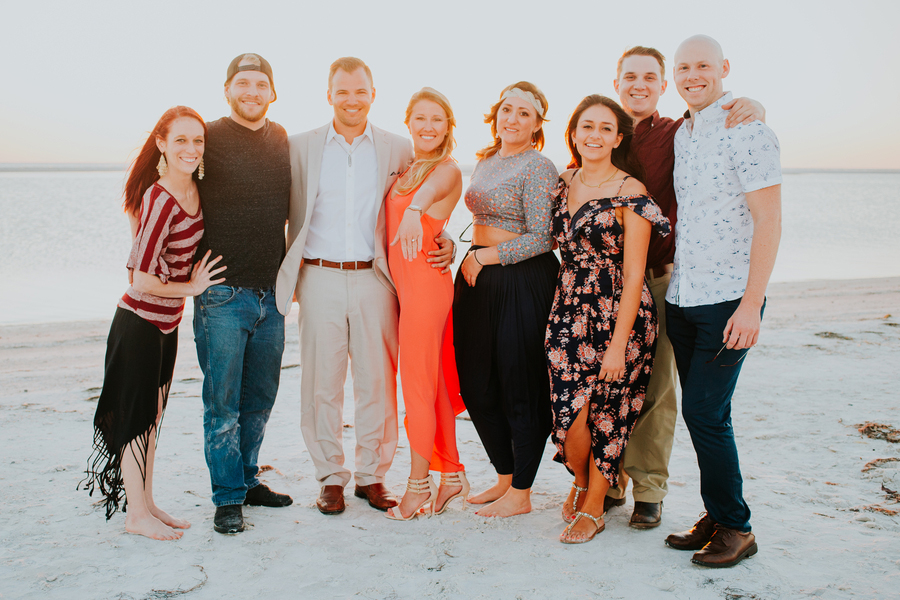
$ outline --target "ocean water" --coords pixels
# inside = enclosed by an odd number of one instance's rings
[[[120,171],[0,171],[0,324],[50,322],[112,317],[118,299],[127,287],[127,273],[124,266],[130,249],[129,225],[120,207],[124,174]],[[783,236],[772,281],[797,281],[819,279],[847,279],[900,276],[900,236],[896,231],[900,223],[900,173],[811,172],[785,174],[783,186]],[[447,228],[456,237],[472,219],[461,200]]]

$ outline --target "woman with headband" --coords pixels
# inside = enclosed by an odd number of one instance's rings
[[[543,125],[548,107],[545,95],[532,83],[520,82],[504,88],[499,100],[484,118],[491,127],[493,142],[477,154],[478,161],[465,196],[466,207],[473,213],[473,245],[462,262],[456,282],[453,309],[454,339],[462,399],[498,476],[497,484],[469,499],[470,504],[490,504],[477,511],[480,516],[506,517],[531,511],[530,492],[551,427],[550,391],[543,341],[559,264],[551,249],[550,229],[553,191],[559,176],[552,162],[538,152],[544,145]]]

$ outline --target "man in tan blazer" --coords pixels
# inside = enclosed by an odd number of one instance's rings
[[[316,505],[324,515],[344,512],[343,488],[350,482],[350,472],[345,466],[342,442],[344,387],[349,359],[353,380],[355,412],[355,496],[368,499],[370,505],[382,511],[398,503],[382,484],[397,447],[398,429],[396,390],[399,305],[388,267],[384,199],[394,181],[414,159],[411,141],[372,126],[366,118],[375,94],[370,69],[359,58],[345,57],[331,64],[327,97],[336,117],[327,125],[289,138],[292,184],[286,256],[278,274],[275,293],[280,313],[288,314],[293,297],[298,299],[301,355],[301,430],[322,488]],[[441,239],[442,254],[432,259],[436,268],[448,266],[453,250],[452,242]]]

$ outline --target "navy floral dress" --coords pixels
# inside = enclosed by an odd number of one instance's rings
[[[640,306],[626,348],[625,376],[622,381],[607,382],[598,378],[604,354],[613,336],[623,284],[624,231],[614,216],[616,207],[625,207],[648,220],[660,235],[669,235],[669,223],[657,204],[648,195],[618,196],[588,201],[570,218],[567,205],[568,186],[561,178],[555,196],[551,233],[558,242],[562,258],[553,305],[546,333],[545,343],[551,379],[551,397],[554,420],[552,438],[558,452],[554,459],[570,469],[563,452],[568,429],[587,404],[587,420],[594,459],[599,470],[613,486],[617,485],[620,459],[643,404],[651,372],[658,328],[657,310],[648,287],[644,281]]]

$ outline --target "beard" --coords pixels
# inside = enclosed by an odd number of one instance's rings
[[[256,122],[264,118],[268,109],[269,103],[265,103],[260,105],[258,113],[254,114],[249,113],[240,103],[239,99],[229,96],[228,101],[231,108],[237,115],[249,122]]]

